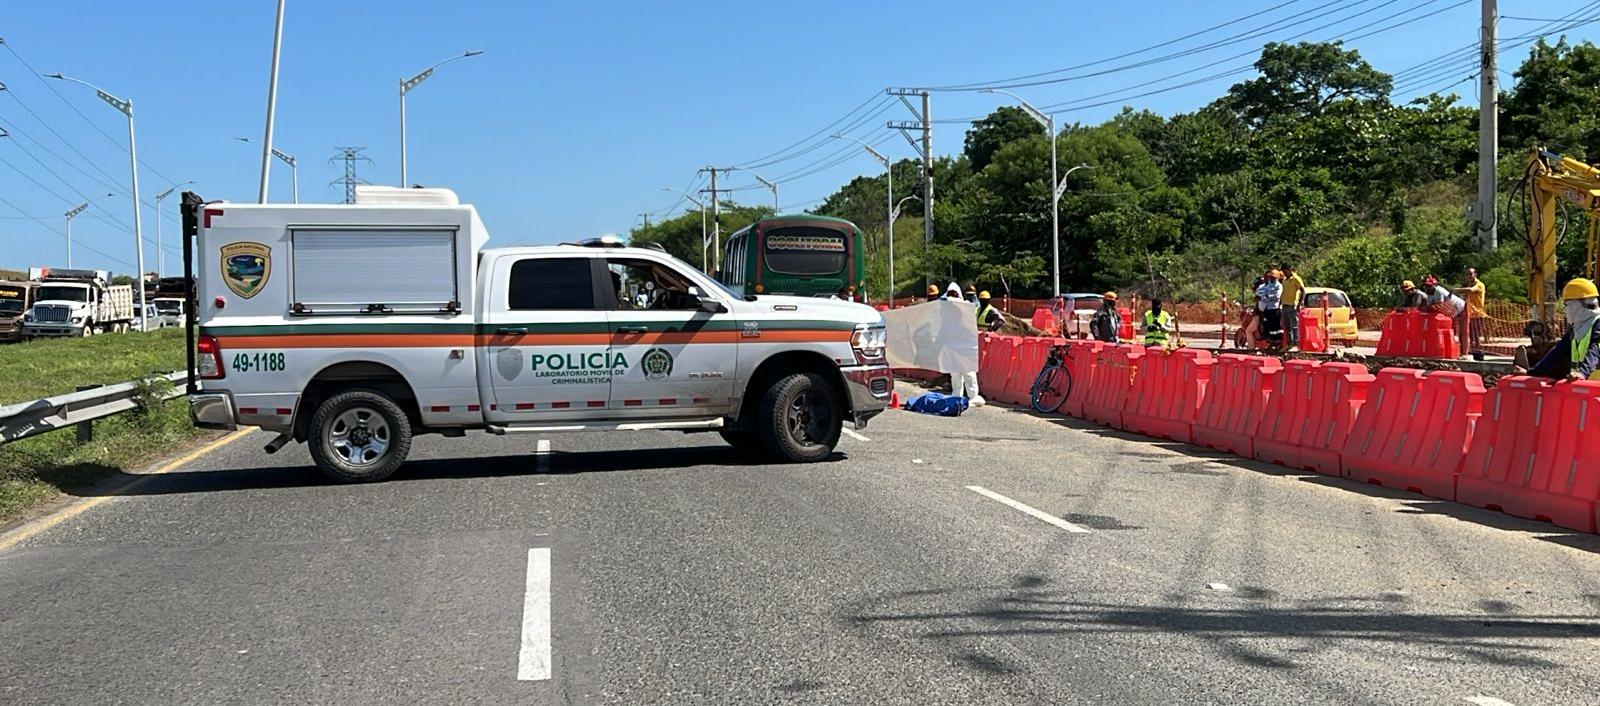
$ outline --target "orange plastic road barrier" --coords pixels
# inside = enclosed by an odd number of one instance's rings
[[[1120,429],[1125,429],[1123,414],[1136,372],[1145,355],[1145,349],[1140,346],[1121,344],[1105,347],[1096,355],[1091,381],[1091,388],[1083,406],[1084,418],[1105,425]]]
[[[1328,348],[1328,341],[1326,321],[1326,312],[1321,309],[1315,309],[1301,308],[1298,313],[1299,341],[1298,345],[1301,350],[1307,352],[1325,352]]]
[[[997,401],[1006,402],[1003,398],[1005,386],[1015,362],[1015,349],[1020,336],[990,336],[980,361],[979,372],[979,387],[981,391],[988,391],[988,396]]]
[[[1128,430],[1177,441],[1192,442],[1194,424],[1210,378],[1214,360],[1209,351],[1194,349],[1167,350],[1157,347],[1147,348],[1138,370],[1124,413],[1124,423]]]
[[[1253,441],[1254,447],[1253,458],[1299,469],[1301,440],[1311,434],[1308,426],[1315,376],[1320,363],[1310,360],[1290,360],[1285,362],[1280,373],[1276,376]]]
[[[1057,324],[1053,312],[1048,308],[1036,308],[1032,314],[1031,324],[1034,328],[1044,332],[1053,334],[1058,333]]]
[[[1421,316],[1421,332],[1423,356],[1433,358],[1460,358],[1459,347],[1454,331],[1452,319],[1444,314],[1430,314]]]
[[[1073,384],[1068,397],[1063,403],[1059,411],[1070,416],[1080,419],[1084,417],[1084,402],[1091,388],[1091,382],[1096,356],[1108,345],[1099,341],[1077,341],[1072,344],[1068,351],[1068,365]]]
[[[1003,388],[1004,400],[1015,404],[1026,405],[1030,403],[1031,388],[1043,364],[1040,343],[1043,339],[1032,337],[1021,337],[1017,344],[1015,365]]]
[[[1120,323],[1119,329],[1117,334],[1120,340],[1127,341],[1133,341],[1135,334],[1135,328],[1130,308],[1118,307],[1117,310],[1119,315]]]
[[[1218,357],[1201,403],[1193,430],[1193,443],[1254,458],[1253,439],[1268,401],[1275,378],[1283,364],[1275,357],[1234,354],[1223,354]]]
[[[1481,414],[1484,392],[1480,376],[1470,373],[1435,371],[1424,376],[1420,370],[1385,368],[1378,373],[1372,400],[1362,406],[1342,453],[1345,476],[1352,479],[1404,489],[1447,500],[1456,499],[1456,476],[1462,468],[1474,422]]]
[[[1594,435],[1595,416],[1600,413],[1600,382],[1581,381],[1554,385],[1538,378],[1504,378],[1486,400],[1485,416],[1480,419],[1458,485],[1459,502],[1501,510],[1520,517],[1549,521],[1561,526],[1593,533],[1600,527],[1600,439]]]

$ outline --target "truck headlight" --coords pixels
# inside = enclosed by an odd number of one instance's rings
[[[83,321],[83,317],[71,317],[71,323],[75,325],[81,324]]]
[[[887,335],[886,329],[882,324],[876,325],[863,324],[856,327],[851,339],[851,345],[857,359],[858,364],[869,364],[882,363],[885,358]]]
[[[25,313],[23,317],[23,323],[31,323],[34,321],[33,317],[31,313]]]

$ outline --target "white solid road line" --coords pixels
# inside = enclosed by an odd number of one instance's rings
[[[1497,698],[1479,695],[1481,696],[1466,697],[1465,701],[1482,706],[1514,706],[1508,702]]]
[[[529,550],[521,634],[521,644],[518,663],[518,680],[545,680],[551,678],[550,565],[550,548],[533,548]]]
[[[969,490],[1006,505],[1069,532],[1078,533],[1090,533],[1089,529],[1069,522],[982,487],[973,485],[964,487]]]
[[[536,470],[542,473],[548,471],[551,447],[551,442],[547,439],[539,439],[536,445]]]
[[[853,430],[845,428],[841,431],[846,435],[861,442],[870,442],[871,439]]]

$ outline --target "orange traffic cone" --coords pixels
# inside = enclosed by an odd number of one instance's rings
[[[900,402],[897,390],[892,390],[889,405],[889,409],[896,409],[900,408]]]

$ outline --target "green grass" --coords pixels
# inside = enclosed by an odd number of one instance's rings
[[[184,337],[182,328],[168,328],[147,333],[112,334],[70,339],[39,339],[28,342],[0,345],[0,406],[73,391],[80,385],[121,383],[156,373],[170,372],[184,367]]]
[[[93,439],[87,443],[77,443],[74,430],[64,429],[0,446],[0,521],[36,504],[144,464],[205,433],[191,426],[183,398],[160,403],[154,395],[145,395],[146,407],[93,422]],[[135,333],[98,336],[82,339],[48,339],[0,346],[0,406],[75,390],[78,385],[123,382],[184,367],[182,329],[165,329],[146,334]]]

